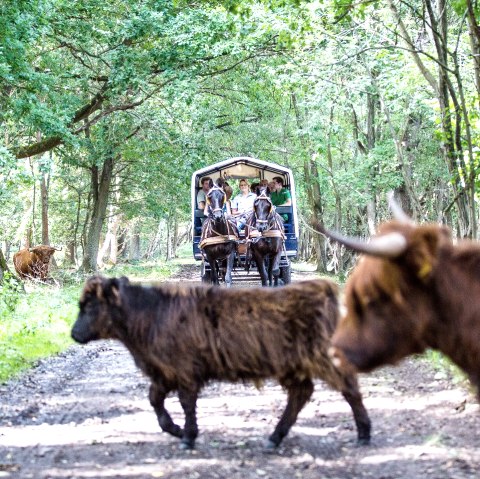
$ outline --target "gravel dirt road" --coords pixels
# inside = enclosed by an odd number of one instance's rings
[[[433,367],[423,358],[411,358],[395,368],[384,368],[360,378],[364,399],[372,421],[372,441],[370,446],[357,446],[355,429],[349,406],[340,395],[318,382],[312,399],[302,411],[290,433],[275,454],[264,454],[262,445],[271,432],[285,404],[285,394],[278,385],[269,382],[260,392],[250,385],[212,384],[205,388],[198,403],[198,420],[200,432],[195,451],[180,451],[178,439],[161,432],[147,397],[148,383],[136,368],[128,352],[118,343],[105,341],[82,346],[75,345],[59,356],[42,361],[25,375],[0,387],[0,478],[67,479],[101,478],[136,479],[160,478],[291,479],[364,479],[413,479],[480,478],[480,421],[479,408],[467,382],[444,371]],[[178,423],[184,419],[177,397],[167,399],[167,407]],[[200,275],[197,267],[185,266],[175,280],[192,281]],[[294,280],[302,279],[302,274],[294,273]]]

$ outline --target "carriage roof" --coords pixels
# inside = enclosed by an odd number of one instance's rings
[[[288,168],[274,163],[261,160],[251,157],[235,157],[207,166],[192,173],[192,183],[204,176],[211,176],[214,180],[221,175],[226,179],[257,178],[261,176],[261,172],[269,172],[274,174],[272,176],[280,175],[285,176],[293,181],[292,171]]]
[[[234,157],[208,166],[193,172],[191,179],[191,185],[192,207],[195,207],[195,201],[196,193],[201,186],[200,182],[201,178],[207,176],[211,177],[214,182],[219,176],[227,180],[239,180],[244,178],[248,180],[263,178],[267,178],[270,180],[275,176],[282,176],[285,180],[285,184],[291,192],[293,200],[295,197],[295,187],[293,175],[291,169],[274,163],[265,161],[250,157]]]

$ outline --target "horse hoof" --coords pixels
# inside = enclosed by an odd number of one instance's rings
[[[179,447],[180,450],[193,450],[194,448],[194,443],[189,441],[182,440]]]
[[[277,444],[276,444],[272,441],[269,439],[264,443],[264,447],[263,448],[265,453],[273,453],[277,448]]]

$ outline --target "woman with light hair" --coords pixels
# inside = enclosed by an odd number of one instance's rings
[[[247,216],[253,211],[254,202],[256,198],[256,194],[250,191],[249,185],[246,179],[241,179],[239,182],[240,193],[235,196],[232,201],[231,206],[232,210],[232,214],[236,217],[237,225],[240,230],[244,228]]]

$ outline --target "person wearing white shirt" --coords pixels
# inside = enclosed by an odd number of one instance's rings
[[[253,211],[253,206],[257,195],[251,192],[249,185],[246,179],[241,179],[239,183],[240,193],[232,199],[231,204],[232,214],[236,217],[237,225],[241,230],[244,227],[246,219],[249,213]]]

